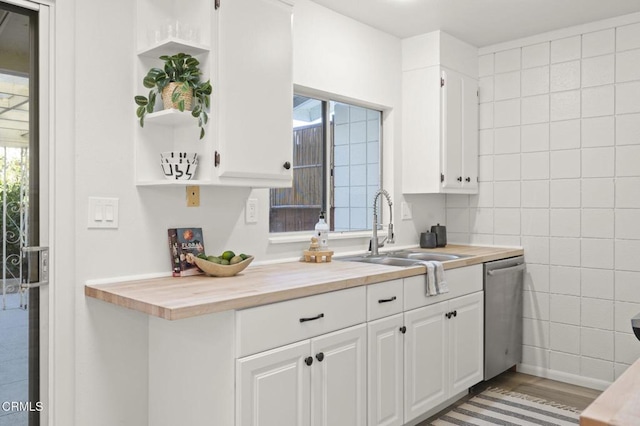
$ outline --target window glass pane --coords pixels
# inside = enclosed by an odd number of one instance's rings
[[[293,101],[293,183],[292,188],[270,189],[270,232],[289,232],[313,230],[318,220],[320,211],[323,210],[325,189],[324,180],[324,171],[325,143],[323,113],[323,102],[316,99],[295,95]]]
[[[380,186],[381,170],[381,112],[341,102],[325,101],[294,94],[293,105],[293,188],[270,189],[270,233],[313,230],[321,210],[326,210],[329,203],[327,219],[331,230],[341,232],[348,231],[371,230],[373,216],[373,197]],[[330,138],[325,135],[325,115],[329,115],[331,134]],[[326,166],[332,166],[331,180],[327,180]],[[330,203],[326,202],[326,196],[330,194]],[[326,158],[330,154],[330,163]]]
[[[380,185],[380,122],[381,113],[378,111],[344,103],[330,101],[330,107],[332,120],[333,138],[333,199],[331,210],[332,230],[339,231],[371,230],[373,217],[373,198]]]

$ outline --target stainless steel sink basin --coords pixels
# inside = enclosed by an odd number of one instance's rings
[[[400,258],[383,255],[374,256],[366,255],[360,256],[354,256],[335,259],[342,261],[348,261],[368,263],[379,264],[391,266],[408,267],[412,266],[419,265],[419,261],[405,258]]]
[[[379,264],[385,265],[405,267],[414,266],[418,264],[422,261],[438,261],[442,262],[461,258],[469,256],[444,253],[428,252],[409,250],[401,250],[378,255],[371,255],[369,254],[339,258],[337,260]]]
[[[391,252],[387,253],[388,257],[398,258],[402,258],[418,260],[423,261],[440,261],[440,262],[458,259],[469,256],[461,255],[443,253],[427,252],[422,252],[407,250],[401,250],[403,251]]]

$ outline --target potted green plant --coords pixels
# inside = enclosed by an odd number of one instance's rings
[[[164,61],[164,68],[151,68],[143,80],[143,85],[150,90],[148,96],[135,96],[135,102],[138,106],[136,112],[141,127],[144,127],[144,119],[146,114],[154,111],[156,99],[156,92],[161,94],[165,109],[175,108],[181,111],[191,111],[191,115],[198,119],[198,125],[200,129],[200,140],[205,136],[204,126],[208,120],[208,115],[206,111],[210,106],[210,96],[212,92],[212,87],[210,81],[202,82],[200,78],[201,74],[198,60],[190,55],[182,52],[172,56],[163,55],[159,58]]]

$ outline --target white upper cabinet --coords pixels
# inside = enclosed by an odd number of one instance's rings
[[[155,112],[145,117],[145,127],[135,129],[135,146],[136,185],[219,185],[261,187],[288,187],[292,181],[292,20],[293,2],[289,0],[192,0],[186,8],[180,0],[138,0],[137,50],[135,95],[147,95],[150,90],[143,87],[142,80],[150,68],[162,66],[161,55],[173,55],[181,52],[191,54],[199,60],[203,80],[211,80],[213,88],[208,124],[204,125],[205,135],[201,141],[197,120],[188,111],[162,110],[159,94]],[[197,152],[198,156],[197,169],[193,180],[169,180],[165,178],[160,163],[160,153],[167,151]]]
[[[234,178],[268,182],[271,187],[290,186],[292,181],[292,101],[293,97],[292,74],[292,3],[278,0],[221,0],[218,23],[218,83],[214,90],[218,95],[219,133],[219,174],[222,179]]]
[[[438,31],[403,40],[403,178],[402,187],[404,193],[459,193],[464,194],[477,193],[478,183],[477,148],[478,140],[478,110],[477,49],[442,32]]]
[[[443,68],[441,72],[442,98],[442,115],[441,119],[442,133],[441,137],[442,161],[442,168],[441,185],[444,192],[457,192],[461,190],[473,192],[477,192],[478,180],[478,121],[477,96],[478,86],[477,81],[461,73]]]

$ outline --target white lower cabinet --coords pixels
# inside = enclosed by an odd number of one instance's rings
[[[447,320],[449,340],[448,344],[449,354],[447,358],[449,362],[450,386],[449,394],[452,396],[465,390],[483,380],[484,356],[484,292],[473,294],[449,300],[448,312],[453,312],[455,316]]]
[[[400,426],[404,424],[403,405],[403,368],[404,364],[403,355],[403,337],[404,315],[401,313],[368,323],[368,426]]]
[[[482,380],[483,366],[483,317],[482,265],[475,265],[446,272],[450,293],[429,297],[424,296],[424,275],[365,286],[353,288],[259,307],[236,312],[236,426],[400,426],[412,422]]]
[[[237,361],[236,375],[237,425],[297,425],[304,426],[310,424],[310,394],[311,372],[309,367],[304,363],[310,352],[309,341],[304,341],[243,358]]]
[[[352,327],[246,357],[237,360],[236,371],[236,425],[249,426],[285,426],[324,425],[364,426],[366,422],[366,324],[360,324]]]
[[[448,350],[446,345],[447,335],[447,324],[444,315],[448,302],[442,302],[437,304],[405,312],[405,325],[407,329],[404,342],[404,367],[405,394],[404,398],[405,422],[413,420],[447,399],[447,378],[446,363]]]
[[[366,324],[361,324],[353,327],[318,337],[311,340],[311,346],[314,359],[311,370],[311,425],[316,426],[342,425],[347,426],[365,426],[366,419]]]
[[[406,424],[422,416],[442,403],[481,381],[483,377],[483,300],[481,268],[476,268],[477,275],[463,269],[448,271],[448,280],[451,291],[447,294],[424,299],[426,306],[410,309],[402,313],[385,317],[368,323],[368,426],[396,426]],[[414,287],[424,285],[424,277],[405,279],[405,294],[417,291]],[[415,297],[405,298],[405,305],[415,306],[419,299]]]
[[[471,294],[410,311],[405,312],[405,324],[407,328],[404,345],[405,351],[405,423],[414,419],[459,393],[480,382],[483,378],[483,291]]]

